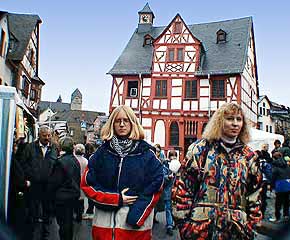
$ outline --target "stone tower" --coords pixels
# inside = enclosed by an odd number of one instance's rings
[[[71,98],[71,110],[82,110],[82,95],[78,88],[72,93]]]

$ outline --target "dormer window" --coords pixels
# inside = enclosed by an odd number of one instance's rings
[[[173,33],[176,34],[180,34],[182,31],[182,23],[180,22],[175,22],[173,26]]]
[[[144,36],[144,39],[143,46],[150,45],[152,45],[153,41],[153,39],[151,35],[147,34]]]
[[[217,43],[225,43],[226,41],[226,32],[224,30],[220,29],[221,30],[218,30],[216,34],[217,34]]]

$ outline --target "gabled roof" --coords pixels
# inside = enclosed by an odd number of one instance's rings
[[[243,71],[246,61],[249,38],[252,27],[252,17],[247,17],[243,18],[216,22],[188,25],[188,27],[194,36],[201,41],[205,49],[203,64],[198,72],[194,73],[197,75],[218,74],[240,73]],[[133,75],[141,73],[144,74],[151,74],[151,69],[153,54],[153,46],[147,45],[143,47],[144,35],[149,34],[155,39],[161,34],[166,27],[152,27],[151,31],[140,33],[135,30],[127,45],[115,63],[113,67],[108,73],[114,75],[123,75],[121,74]],[[227,34],[227,42],[222,44],[216,44],[216,32],[220,29],[224,30]]]
[[[54,112],[56,112],[69,111],[71,107],[70,104],[71,103],[56,102],[44,101],[40,101],[39,106],[38,104],[39,109],[39,113],[41,113],[45,110],[49,108]]]
[[[54,114],[51,120],[56,120],[60,121],[63,120],[68,122],[69,123],[77,123],[82,121],[83,120],[87,122],[89,124],[93,124],[97,116],[105,116],[105,113],[103,112],[86,111],[80,110],[71,110],[67,111],[57,112],[55,115]]]
[[[12,60],[22,60],[26,51],[27,46],[31,37],[31,35],[33,31],[38,23],[41,23],[41,18],[37,15],[26,14],[22,14],[8,13],[8,23],[10,31],[10,32],[16,40],[17,44],[13,45],[15,46],[8,54],[8,58]]]

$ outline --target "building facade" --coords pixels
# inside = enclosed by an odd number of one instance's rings
[[[39,105],[39,124],[46,124],[51,125],[51,123],[55,123],[64,122],[67,127],[65,130],[74,140],[77,143],[95,142],[99,138],[100,128],[102,126],[101,122],[106,117],[104,112],[90,111],[82,110],[82,95],[78,87],[71,95],[71,103],[63,103],[60,95],[56,102],[46,101],[41,101]],[[58,127],[63,125],[54,125],[56,128],[52,130],[58,130],[63,131],[60,129],[55,129]]]
[[[195,139],[200,138],[203,130],[213,112],[225,102],[235,102],[240,104],[253,126],[257,126],[258,81],[254,37],[253,22],[251,17],[209,23],[188,25],[178,13],[167,26],[158,27],[153,25],[155,16],[147,3],[139,13],[139,23],[127,45],[109,73],[113,77],[110,105],[110,111],[120,104],[131,106],[138,115],[145,131],[147,141],[161,144],[164,150],[175,149],[180,152],[182,158],[187,148]]]

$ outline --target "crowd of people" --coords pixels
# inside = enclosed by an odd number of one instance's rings
[[[114,109],[101,131],[102,145],[98,147],[88,144],[75,144],[72,138],[68,137],[52,140],[50,127],[40,126],[38,138],[35,142],[27,144],[20,140],[15,144],[11,169],[9,208],[8,223],[20,239],[42,240],[49,239],[49,228],[52,218],[56,218],[59,229],[59,240],[73,240],[73,221],[80,222],[85,219],[92,219],[92,236],[93,240],[152,239],[152,227],[158,223],[158,214],[165,214],[166,223],[165,231],[169,238],[178,228],[180,239],[254,239],[256,229],[261,223],[267,209],[267,199],[270,192],[275,192],[275,215],[268,219],[274,223],[289,222],[290,164],[290,152],[289,141],[285,140],[282,146],[279,140],[274,141],[274,150],[269,154],[269,144],[263,144],[260,149],[252,149],[246,144],[251,140],[247,120],[240,106],[234,103],[226,103],[215,112],[209,121],[201,138],[189,146],[184,160],[179,158],[179,152],[173,149],[164,152],[158,143],[153,146],[144,140],[144,131],[132,109],[126,106],[120,106]],[[88,198],[88,206],[85,213],[84,200]]]

